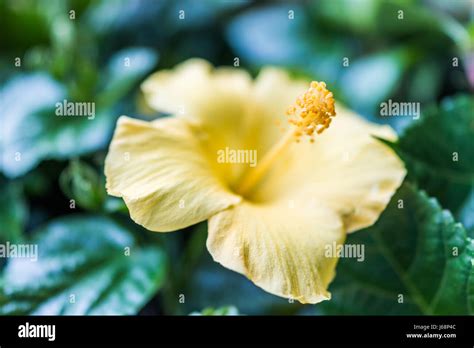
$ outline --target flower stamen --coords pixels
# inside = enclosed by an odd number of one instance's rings
[[[286,113],[290,124],[290,128],[284,136],[274,145],[270,149],[256,167],[251,170],[242,180],[237,192],[242,195],[248,194],[257,184],[278,157],[289,145],[295,141],[298,143],[303,135],[309,136],[311,144],[313,143],[315,133],[320,134],[331,125],[332,117],[336,116],[335,109],[335,103],[332,92],[327,89],[325,82],[320,82],[312,81],[308,90],[296,100],[295,104],[289,107]]]
[[[324,130],[328,128],[335,114],[335,104],[332,92],[327,89],[325,82],[320,82],[312,81],[309,89],[304,94],[297,98],[296,103],[288,108],[287,113],[289,123],[296,127],[295,135],[298,142],[302,135],[306,135],[310,137],[310,141],[314,142],[314,133],[321,134]]]

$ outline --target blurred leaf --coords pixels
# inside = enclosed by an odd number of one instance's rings
[[[303,71],[329,83],[334,83],[337,79],[338,75],[342,68],[342,57],[346,56],[352,47],[349,41],[341,37],[336,38],[329,32],[319,32],[317,27],[307,15],[307,9],[294,3],[291,7],[283,4],[259,8],[245,12],[235,17],[230,23],[227,29],[228,41],[241,59],[241,64],[249,63],[256,66],[271,65],[280,65]]]
[[[200,223],[183,232],[165,236],[164,241],[168,255],[174,260],[179,260],[169,266],[169,280],[163,288],[165,312],[169,314],[184,314],[199,311],[203,308],[227,308],[231,302],[240,312],[252,315],[265,314],[294,314],[302,309],[302,305],[268,293],[255,285],[244,276],[228,269],[213,261],[206,248],[207,228],[207,223]],[[186,246],[183,253],[182,244],[177,243],[181,233],[190,233],[186,242]],[[176,300],[181,294],[185,296],[185,302],[176,304]]]
[[[434,60],[430,60],[426,58],[410,71],[407,74],[407,95],[410,100],[415,100],[422,103],[435,101],[440,92],[443,83],[439,64]]]
[[[380,103],[393,95],[402,80],[404,72],[410,65],[412,61],[412,53],[408,50],[404,48],[399,48],[362,57],[350,63],[349,67],[344,71],[340,81],[341,89],[345,99],[349,101],[350,106],[362,113],[371,115],[376,114]]]
[[[152,20],[156,23],[157,19],[165,7],[167,0],[149,2],[145,0],[137,0],[133,1],[125,0],[117,0],[112,2],[108,1],[101,1],[93,2],[86,14],[85,21],[86,25],[92,27],[94,31],[102,35],[107,34],[115,33],[120,30],[136,32],[138,27],[142,24]],[[112,34],[110,39],[113,39]]]
[[[74,200],[81,208],[94,211],[97,211],[101,209],[104,203],[106,196],[105,188],[105,183],[93,167],[77,159],[73,159],[68,166],[61,174],[60,178],[60,186],[67,197]]]
[[[128,209],[123,199],[115,197],[107,196],[105,201],[104,204],[104,209],[105,211],[110,213],[119,212],[128,214]]]
[[[320,0],[311,7],[315,15],[324,20],[332,26],[359,33],[373,32],[377,15],[380,0],[342,0],[334,1]]]
[[[134,315],[155,293],[162,286],[166,272],[166,257],[158,245],[141,246],[137,244],[132,234],[109,218],[99,216],[75,215],[58,218],[47,225],[38,232],[37,237],[32,243],[37,243],[39,254],[36,262],[25,258],[10,258],[3,275],[3,300],[0,304],[0,314],[45,314],[49,315],[92,314]]]
[[[15,50],[23,51],[35,44],[44,44],[48,42],[48,27],[47,18],[44,13],[36,8],[32,4],[26,5],[26,1],[23,5],[17,2],[16,6],[11,6],[9,1],[0,1],[0,21],[2,24],[2,38],[0,41],[0,47],[2,52],[6,51]]]
[[[27,206],[23,194],[21,186],[19,184],[11,183],[7,184],[2,181],[0,188],[0,244],[8,241],[11,243],[17,243],[23,239],[23,231],[27,217]]]
[[[19,75],[7,83],[0,92],[0,104],[2,111],[2,134],[0,146],[2,154],[1,168],[7,177],[13,178],[24,174],[33,168],[43,159],[65,159],[90,152],[105,146],[110,138],[116,116],[98,111],[94,118],[84,117],[58,117],[55,113],[55,103],[62,103],[66,97],[64,89],[47,75],[40,73],[28,75]]]
[[[330,26],[342,30],[356,33],[360,35],[373,36],[375,32],[380,36],[387,38],[393,37],[398,38],[410,35],[429,35],[435,40],[450,39],[461,47],[465,45],[467,36],[464,28],[451,17],[440,13],[432,7],[425,5],[420,1],[392,0],[336,0],[320,0],[312,7],[314,14]],[[431,44],[431,40],[426,41],[419,41],[420,45]]]
[[[469,96],[459,96],[446,99],[437,107],[429,107],[423,112],[418,121],[404,131],[397,143],[390,144],[405,162],[410,176],[416,183],[430,195],[436,197],[444,208],[450,209],[453,214],[471,230],[474,226],[474,210],[465,207],[472,207],[472,192],[474,188],[474,98]]]
[[[116,0],[112,2],[108,1],[94,2],[92,3],[85,19],[87,25],[91,27],[94,31],[107,38],[105,44],[119,45],[128,44],[152,45],[165,48],[167,44],[173,44],[173,50],[179,42],[168,41],[184,30],[189,34],[213,25],[214,29],[220,17],[230,11],[249,4],[251,0],[228,1],[212,0],[203,0],[199,1],[191,0],[163,0],[151,2],[147,0]],[[192,45],[191,38],[187,35],[180,40]],[[185,20],[179,20],[180,10],[184,11]]]
[[[211,307],[208,307],[199,312],[194,312],[190,313],[190,315],[195,316],[227,316],[238,315],[240,314],[237,308],[233,306],[228,306],[224,307],[215,308]]]
[[[2,123],[2,136],[0,139],[2,158],[1,166],[4,173],[8,176],[13,177],[24,173],[33,167],[39,161],[38,156],[34,154],[37,150],[33,149],[33,154],[24,151],[28,148],[22,144],[28,136],[27,132],[23,133],[22,131],[31,128],[37,133],[40,126],[37,121],[33,118],[31,123],[27,123],[33,114],[38,112],[43,109],[50,107],[59,100],[64,97],[64,91],[61,86],[45,74],[38,73],[27,76],[18,77],[12,80],[3,87],[0,91],[0,104],[2,111],[0,115]]]
[[[306,27],[305,17],[296,15],[294,20],[288,20],[288,10],[286,6],[278,5],[276,6],[270,6],[245,12],[234,19],[230,24],[228,28],[228,32],[229,42],[238,53],[253,64],[261,65],[266,64],[276,64],[280,65],[289,63],[298,64],[296,60],[308,54],[312,49],[305,40],[298,40],[299,35],[303,35],[303,31]],[[296,13],[301,13],[302,9],[300,6],[295,6]]]
[[[113,56],[105,70],[103,78],[105,85],[103,88],[103,92],[99,95],[98,102],[102,107],[110,106],[117,102],[129,92],[157,63],[158,57],[153,50],[145,48],[129,48],[118,52]]]
[[[270,294],[255,285],[248,279],[244,276],[228,269],[213,261],[208,252],[205,252],[200,262],[191,274],[184,285],[185,287],[182,293],[186,295],[186,301],[183,305],[186,314],[187,313],[203,308],[210,307],[215,308],[228,306],[231,302],[240,312],[250,315],[268,314],[291,315],[299,312],[304,307],[297,302],[291,302],[287,299]]]
[[[163,12],[165,22],[170,26],[175,26],[170,31],[170,33],[174,33],[174,31],[181,30],[183,31],[187,29],[188,33],[207,27],[224,18],[224,15],[232,10],[251,4],[252,0],[225,1],[215,0],[203,0],[199,1],[189,0],[182,0],[178,1],[172,0],[168,0],[168,6],[167,10]],[[184,10],[185,20],[175,20],[175,19],[182,9]],[[191,43],[190,39],[187,44]]]
[[[375,225],[350,235],[345,244],[365,246],[365,258],[362,263],[353,258],[341,258],[337,268],[337,276],[335,282],[331,285],[332,299],[319,305],[319,309],[328,314],[386,315],[437,314],[451,315],[474,314],[474,242],[467,235],[462,225],[455,222],[451,214],[440,207],[436,200],[417,190],[411,184],[403,184]]]

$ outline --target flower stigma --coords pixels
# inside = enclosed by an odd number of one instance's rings
[[[323,82],[312,81],[308,90],[303,94],[297,98],[295,104],[290,106],[286,112],[287,117],[290,127],[280,140],[272,146],[255,168],[249,171],[242,181],[236,192],[243,196],[248,195],[256,186],[271,167],[280,154],[294,142],[299,143],[304,135],[308,137],[310,142],[314,144],[315,138],[315,134],[320,134],[330,126],[332,119],[336,114],[335,109],[335,101],[332,93],[326,88],[326,84]]]

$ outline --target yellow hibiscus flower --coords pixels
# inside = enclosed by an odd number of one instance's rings
[[[390,127],[371,124],[339,105],[334,119],[334,100],[323,83],[312,83],[309,89],[307,81],[293,80],[284,71],[274,68],[264,68],[254,81],[244,70],[233,68],[214,68],[203,60],[193,59],[180,64],[174,70],[156,72],[143,83],[142,89],[149,105],[156,110],[169,113],[174,116],[147,122],[122,116],[118,122],[105,164],[108,194],[123,198],[134,221],[152,231],[165,232],[178,230],[208,219],[207,247],[215,261],[230,269],[240,273],[268,292],[305,303],[315,303],[331,298],[327,289],[335,274],[337,255],[327,255],[327,246],[344,243],[346,233],[374,224],[406,174],[403,165],[394,152],[371,135],[393,140],[396,135]],[[237,161],[218,161],[217,157],[224,149],[253,151],[261,157],[255,166]],[[280,127],[290,129],[285,136]]]

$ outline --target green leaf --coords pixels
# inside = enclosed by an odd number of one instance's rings
[[[417,190],[410,184],[405,183],[398,191],[375,225],[364,230],[351,234],[345,244],[364,247],[364,258],[357,259],[353,257],[341,258],[337,268],[337,278],[331,286],[332,300],[321,304],[319,308],[325,313],[336,314],[407,315],[417,314],[456,315],[474,314],[474,244],[461,224],[455,222],[451,214],[440,207],[436,200]]]
[[[363,56],[353,61],[343,73],[341,79],[341,91],[354,109],[362,113],[371,114],[377,114],[380,103],[394,94],[402,80],[405,71],[413,62],[413,52],[406,48],[402,47]],[[377,85],[377,89],[372,87]],[[382,80],[380,76],[384,77]]]
[[[209,307],[214,308],[225,307],[231,304],[238,308],[240,312],[250,315],[260,315],[263,313],[273,315],[293,315],[300,312],[304,307],[296,301],[293,301],[270,294],[258,287],[243,275],[237,273],[227,269],[214,261],[208,252],[204,252],[199,263],[185,283],[183,292],[186,296],[186,302],[182,305],[186,313]]]
[[[224,316],[239,315],[239,312],[237,308],[233,306],[225,306],[223,307],[216,308],[210,307],[204,308],[202,311],[198,312],[194,312],[190,313],[190,315],[197,316]]]
[[[0,138],[0,150],[2,157],[0,168],[8,178],[14,178],[22,175],[33,169],[42,159],[65,159],[89,153],[105,147],[110,139],[115,122],[120,113],[114,109],[121,100],[156,64],[157,56],[153,51],[143,48],[129,48],[116,53],[102,73],[102,92],[97,96],[92,92],[88,100],[75,100],[72,95],[68,95],[63,85],[57,82],[45,73],[38,73],[18,76],[10,80],[0,91],[2,134]],[[64,116],[60,117],[56,116],[57,103],[65,102],[83,102],[94,103],[94,115],[84,115],[80,117]],[[79,76],[86,76],[85,72],[81,70]],[[96,89],[91,86],[87,89]],[[84,63],[80,67],[85,68]]]
[[[0,314],[45,314],[49,315],[90,314],[136,314],[163,284],[166,271],[166,259],[161,249],[157,245],[142,246],[138,245],[133,235],[111,219],[101,216],[76,215],[58,218],[44,227],[36,234],[37,238],[32,243],[38,245],[37,261],[25,258],[10,258],[3,275],[3,294],[0,299]]]
[[[0,243],[3,243],[7,241],[14,243],[21,241],[23,237],[23,231],[27,216],[27,207],[23,195],[22,189],[19,184],[11,183],[8,184],[2,183],[0,187]]]
[[[93,167],[77,159],[71,161],[69,166],[62,172],[59,179],[60,185],[63,191],[70,199],[74,199],[80,207],[89,210],[96,211],[100,210],[105,203],[106,193],[104,187],[105,187],[105,183]]]
[[[449,209],[459,221],[463,222],[468,229],[474,228],[474,211],[473,207],[474,183],[474,97],[462,96],[445,99],[439,107],[429,107],[413,125],[405,130],[396,144],[390,144],[404,161],[407,167],[409,176],[424,190],[430,195],[438,199],[443,207]]]
[[[0,168],[7,177],[13,178],[24,174],[33,168],[43,159],[63,159],[91,152],[105,146],[110,138],[116,117],[105,111],[99,110],[94,118],[84,117],[58,117],[55,113],[55,104],[63,102],[66,97],[66,93],[62,86],[45,74],[39,73],[30,75],[20,75],[8,82],[0,91],[0,97],[2,132],[0,139],[0,150],[2,157]]]
[[[227,31],[228,42],[241,59],[255,66],[271,65],[280,65],[304,72],[332,84],[336,83],[338,75],[342,69],[341,60],[352,47],[345,37],[336,37],[328,31],[321,31],[307,14],[307,10],[302,6],[295,4],[291,8],[295,15],[293,19],[289,20],[289,9],[287,5],[275,4],[244,12],[232,19],[228,26]]]
[[[403,37],[407,35],[415,35],[419,36],[427,34],[437,40],[450,39],[461,46],[466,39],[466,30],[449,16],[444,15],[430,7],[437,7],[429,4],[425,6],[416,1],[394,0],[385,1],[375,0],[320,0],[312,6],[313,11],[318,18],[342,30],[368,36],[373,36],[375,32],[384,37]],[[420,41],[419,45],[426,45],[430,40]],[[470,7],[465,3],[466,11]]]
[[[103,74],[106,82],[103,87],[103,91],[98,98],[98,103],[103,107],[111,106],[127,94],[139,81],[145,77],[156,64],[158,59],[157,55],[153,50],[141,47],[128,48],[118,52],[111,58]]]
[[[103,208],[105,212],[112,213],[118,212],[120,213],[129,214],[128,208],[127,207],[123,200],[123,199],[115,197],[109,196],[107,196],[104,203]]]

